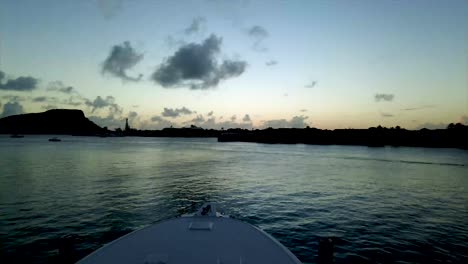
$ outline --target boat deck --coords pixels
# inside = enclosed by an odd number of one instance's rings
[[[216,264],[245,263],[267,263],[271,264],[278,263],[301,263],[292,253],[273,238],[261,230],[249,224],[230,218],[207,216],[195,216],[191,217],[182,217],[162,222],[131,233],[110,243],[78,262],[79,263],[145,263],[149,264],[210,263]]]

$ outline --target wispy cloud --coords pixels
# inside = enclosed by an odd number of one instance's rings
[[[268,61],[264,64],[267,66],[273,66],[278,64],[279,63],[275,60],[272,60]]]
[[[97,96],[93,101],[86,99],[85,105],[89,106],[92,108],[92,112],[95,112],[95,110],[103,108],[109,108],[110,113],[115,114],[119,114],[122,112],[122,108],[116,103],[115,102],[115,98],[112,96],[107,96],[104,98],[100,97],[102,96]]]
[[[262,52],[267,51],[267,49],[264,45],[264,40],[269,37],[269,33],[264,27],[257,25],[255,25],[248,29],[247,32],[248,36],[254,41],[252,48],[256,51]]]
[[[310,83],[303,86],[306,88],[313,88],[317,85],[317,81],[313,81]]]
[[[394,94],[389,94],[381,93],[377,93],[379,94],[375,94],[374,99],[375,97],[375,101],[379,102],[381,101],[385,101],[390,102],[388,101],[393,101],[394,97]]]
[[[404,108],[400,110],[407,111],[412,111],[426,109],[434,108],[437,106],[433,105],[426,105],[418,107],[414,107]]]
[[[386,118],[390,117],[394,117],[394,115],[390,113],[383,112],[379,113],[381,114],[381,116]]]
[[[189,27],[188,27],[184,30],[185,34],[189,34],[188,35],[197,33],[203,31],[206,21],[207,20],[203,17],[202,17],[198,16],[200,17],[195,17]]]
[[[68,94],[77,93],[75,89],[71,86],[67,86],[62,83],[64,82],[58,81],[53,81],[55,82],[50,82],[47,89],[49,91],[56,91],[61,93]]]

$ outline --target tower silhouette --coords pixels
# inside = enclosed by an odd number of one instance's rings
[[[127,133],[130,129],[130,128],[128,124],[128,118],[126,118],[125,130]]]

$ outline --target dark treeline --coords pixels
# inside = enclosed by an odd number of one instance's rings
[[[262,130],[255,130],[251,131],[238,129],[234,130],[230,130],[222,134],[218,137],[218,141],[225,142],[239,141],[244,142],[271,143],[293,144],[297,143],[327,145],[361,145],[373,147],[381,147],[386,145],[393,146],[434,147],[438,147],[461,148],[468,149],[468,127],[459,123],[457,124],[451,124],[445,129],[428,130],[424,128],[420,130],[407,130],[399,127],[393,128],[387,128],[379,126],[366,129],[346,129],[324,130],[315,128],[295,129],[274,129],[270,128]]]
[[[221,142],[248,142],[294,144],[300,143],[307,144],[332,145],[360,145],[372,147],[391,146],[436,147],[460,148],[468,149],[468,127],[460,123],[448,125],[446,129],[429,130],[424,128],[419,130],[409,130],[398,127],[387,128],[379,126],[366,129],[345,129],[325,130],[307,127],[303,129],[293,128],[283,128],[275,129],[271,128],[250,130],[244,129],[229,129],[225,130],[205,129],[193,125],[186,128],[165,128],[161,130],[139,130],[130,128],[127,123],[124,129],[109,130],[100,127],[85,117],[81,110],[67,110],[57,109],[39,113],[18,115],[0,118],[0,134],[48,134],[81,135],[106,137],[127,136],[158,137],[216,137]]]
[[[205,129],[194,126],[187,128],[167,128],[160,130],[137,130],[133,129],[123,130],[118,130],[119,135],[132,136],[159,137],[217,137],[219,142],[244,142],[267,143],[296,144],[341,145],[360,145],[372,147],[395,146],[428,147],[442,148],[443,147],[468,149],[468,126],[458,123],[448,125],[447,129],[440,129],[430,130],[425,128],[418,130],[409,130],[398,127],[387,128],[379,126],[366,129],[345,129],[325,130],[307,127],[303,129],[295,128],[283,128],[275,129],[271,128],[250,130],[246,129],[231,129],[223,130]]]

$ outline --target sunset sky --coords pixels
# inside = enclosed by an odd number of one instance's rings
[[[157,129],[169,126],[181,127],[193,124],[207,128],[234,127],[256,128],[273,127],[364,128],[372,126],[400,126],[411,129],[443,127],[452,122],[468,123],[468,0],[434,1],[429,0],[397,1],[256,1],[252,0],[146,1],[103,0],[99,1],[20,1],[0,1],[0,116],[43,111],[54,108],[80,109],[100,126],[124,127],[124,118],[129,117],[131,126],[142,129]]]

